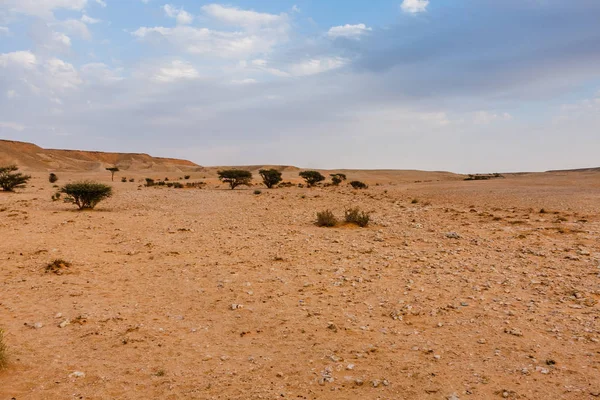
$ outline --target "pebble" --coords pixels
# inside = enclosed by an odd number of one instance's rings
[[[479,340],[478,338],[477,343],[482,344],[486,344],[486,339],[482,338],[480,339]]]
[[[65,328],[66,326],[70,325],[70,320],[68,319],[66,319],[61,322],[60,322],[58,326],[61,328]]]
[[[460,399],[458,395],[455,393],[453,393],[445,398],[448,400],[458,400]]]
[[[446,232],[446,237],[450,239],[459,239],[462,237],[456,232],[448,232],[447,234]]]
[[[346,368],[348,370],[353,370],[355,366],[354,364],[348,364]]]
[[[70,374],[69,373],[69,378],[81,378],[85,377],[85,373],[80,371],[75,371]]]

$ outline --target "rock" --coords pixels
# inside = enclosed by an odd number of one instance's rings
[[[358,378],[355,380],[355,384],[358,386],[362,386],[364,384],[364,380],[360,378]]]
[[[458,395],[455,393],[453,393],[445,398],[448,400],[458,400],[460,399]]]
[[[381,383],[381,381],[379,380],[373,380],[371,383],[374,388],[377,388]]]
[[[80,371],[75,371],[70,374],[69,373],[69,378],[81,378],[85,377],[85,373]]]
[[[346,368],[348,370],[353,370],[355,366],[354,364],[348,364]]]
[[[447,233],[446,234],[446,238],[453,239],[459,239],[462,237],[456,232],[449,232]]]
[[[510,328],[506,328],[505,327],[504,332],[515,336],[523,336],[523,333],[518,328],[514,328],[508,329]]]
[[[70,320],[68,319],[66,319],[61,322],[60,322],[58,326],[61,328],[65,328],[66,326],[70,325]]]
[[[481,338],[477,340],[477,343],[480,344],[486,344],[486,339],[482,338]]]
[[[44,325],[40,322],[36,322],[35,324],[34,322],[33,328],[36,329],[41,329],[43,326]]]
[[[231,304],[231,310],[233,310],[242,309],[244,306],[240,304]]]

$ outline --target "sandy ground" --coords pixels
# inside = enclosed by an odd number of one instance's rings
[[[30,186],[16,194],[0,193],[0,328],[4,328],[11,366],[0,373],[0,399],[246,399],[600,399],[600,173],[513,175],[505,179],[477,182],[449,181],[413,182],[410,176],[357,192],[349,188],[277,189],[254,195],[254,188],[231,191],[209,184],[207,189],[138,188],[139,183],[114,183],[115,195],[92,212],[76,212],[72,205],[49,201],[54,190],[43,174],[35,174]],[[329,208],[340,216],[351,205],[372,212],[372,226],[321,228],[314,226],[315,212]],[[73,264],[64,274],[45,273],[44,266],[59,257]],[[59,184],[83,175],[61,174]]]

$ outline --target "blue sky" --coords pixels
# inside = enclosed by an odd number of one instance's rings
[[[378,168],[448,170],[457,172],[539,170],[600,166],[600,2],[593,0],[380,0],[376,2],[353,0],[244,0],[221,2],[206,1],[116,0],[0,0],[0,138],[35,142],[44,147],[140,152],[189,159],[203,165],[284,164],[320,168]]]

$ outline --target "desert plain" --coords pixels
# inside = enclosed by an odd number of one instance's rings
[[[0,399],[592,399],[600,397],[600,171],[511,174],[487,181],[463,181],[464,176],[447,173],[408,171],[344,171],[349,177],[369,183],[367,190],[354,190],[345,183],[337,187],[265,189],[254,169],[254,186],[230,190],[216,179],[216,168],[193,171],[189,181],[207,182],[201,190],[143,186],[144,177],[179,179],[184,172],[121,170],[112,183],[108,171],[58,171],[58,185],[87,178],[113,185],[115,194],[92,211],[79,212],[73,205],[49,199],[56,192],[45,171],[32,170],[29,185],[15,193],[0,192],[0,323],[8,351],[9,367],[0,372]],[[352,206],[371,213],[371,223],[364,228],[343,224],[330,229],[314,225],[316,212],[329,209],[339,217]],[[46,265],[57,258],[71,263],[59,273],[45,272]],[[284,181],[301,182],[296,169],[284,169]],[[120,182],[122,175],[136,182]]]

